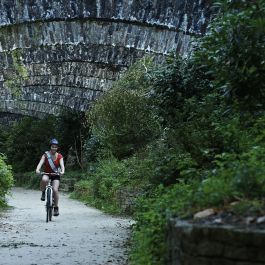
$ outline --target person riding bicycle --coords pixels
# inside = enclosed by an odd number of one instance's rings
[[[44,171],[45,173],[49,173],[49,175],[44,174],[42,177],[40,184],[40,188],[42,192],[41,199],[43,202],[45,199],[45,189],[49,179],[53,180],[52,181],[52,185],[54,194],[54,205],[55,203],[54,212],[54,216],[58,216],[59,214],[59,209],[58,205],[59,197],[59,190],[58,192],[60,181],[60,176],[64,174],[65,172],[64,162],[63,157],[59,152],[57,152],[59,144],[57,140],[53,138],[50,142],[50,150],[45,152],[42,156],[37,166],[36,171],[37,174],[40,174],[42,166],[44,165]]]

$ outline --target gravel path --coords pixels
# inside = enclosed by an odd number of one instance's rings
[[[61,265],[73,265],[77,264],[88,265],[103,265],[107,264],[120,265],[124,265],[128,264],[126,254],[125,244],[129,234],[129,227],[133,222],[128,219],[111,217],[93,208],[88,207],[77,201],[69,199],[67,195],[61,194],[60,201],[60,216],[54,217],[52,222],[46,223],[44,202],[40,201],[40,192],[31,190],[27,190],[20,188],[15,188],[8,202],[13,208],[0,215],[0,264],[3,265]]]

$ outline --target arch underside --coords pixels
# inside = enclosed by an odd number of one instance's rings
[[[112,5],[107,1],[91,1],[76,1],[69,7],[69,1],[61,0],[60,6],[44,1],[36,1],[34,8],[28,5],[27,1],[14,1],[13,7],[11,1],[1,0],[0,5],[1,9],[0,28],[0,113],[6,114],[42,117],[48,114],[56,115],[68,108],[83,111],[88,110],[91,102],[110,89],[114,81],[118,79],[132,63],[146,55],[153,56],[155,61],[160,61],[173,50],[183,54],[189,49],[191,36],[202,34],[209,19],[207,1],[169,1],[168,4],[156,3],[152,1],[112,1]],[[147,4],[145,12],[138,6],[139,2]],[[149,7],[148,17],[146,12]]]

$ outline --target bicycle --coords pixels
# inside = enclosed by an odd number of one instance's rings
[[[53,190],[52,187],[52,180],[49,178],[48,182],[46,186],[45,190],[46,212],[46,222],[52,221],[52,218],[54,206]],[[44,175],[56,175],[56,173],[50,173],[42,172],[39,174]]]

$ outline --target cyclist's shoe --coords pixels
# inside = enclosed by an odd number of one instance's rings
[[[45,191],[42,191],[41,200],[44,201],[45,201]]]
[[[54,216],[59,216],[59,207],[54,207]]]

